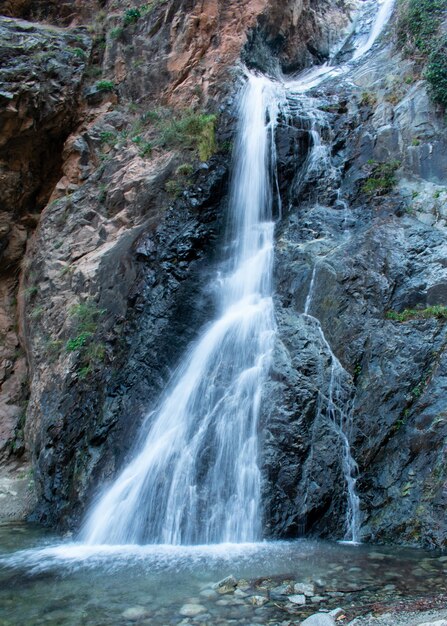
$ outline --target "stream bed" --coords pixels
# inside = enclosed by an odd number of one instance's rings
[[[69,626],[85,625],[92,626],[139,624],[158,626],[174,624],[245,624],[249,626],[260,624],[294,625],[312,613],[341,607],[349,619],[376,605],[394,604],[402,599],[433,597],[446,591],[447,556],[436,553],[393,547],[358,545],[306,540],[288,542],[181,547],[171,546],[95,546],[78,544],[54,536],[37,527],[23,524],[0,525],[0,626],[35,626],[39,624]],[[215,589],[216,583],[229,576],[235,577],[227,584]]]

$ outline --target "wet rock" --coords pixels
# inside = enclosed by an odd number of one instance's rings
[[[182,606],[179,611],[179,615],[186,617],[194,617],[206,611],[206,609],[203,605],[197,604],[187,603]]]
[[[301,622],[301,626],[335,626],[336,624],[335,619],[331,615],[324,613],[317,613],[310,616]]]
[[[306,603],[306,596],[302,594],[293,594],[295,595],[291,595],[287,596],[288,602],[289,600],[292,604],[301,605],[305,605]]]
[[[131,621],[135,621],[135,622],[148,617],[150,613],[145,607],[141,606],[134,606],[127,609],[121,614],[124,619]]]
[[[213,589],[218,593],[221,594],[233,593],[237,585],[237,580],[234,576],[230,575],[213,585]]]
[[[315,587],[313,583],[295,583],[294,586],[294,592],[299,594],[303,594],[307,597],[310,597],[314,595],[315,591]]]
[[[251,604],[258,607],[262,607],[263,606],[269,601],[267,597],[259,595],[252,595],[254,596],[250,596],[249,600]]]

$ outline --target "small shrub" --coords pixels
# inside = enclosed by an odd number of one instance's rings
[[[68,340],[66,344],[66,348],[67,352],[73,352],[79,350],[85,346],[91,339],[93,332],[83,331],[78,335],[74,338]]]
[[[117,137],[115,133],[111,131],[102,131],[100,134],[100,139],[101,143],[109,144],[110,145],[116,142]]]
[[[148,157],[150,158],[152,156],[153,146],[151,142],[145,141],[147,142],[142,142],[140,145],[139,156],[142,158]]]
[[[179,196],[181,192],[181,188],[177,180],[170,180],[166,182],[165,187],[166,190],[169,195],[175,198],[179,197]]]
[[[86,52],[82,49],[78,47],[74,47],[76,48],[72,48],[71,51],[75,56],[84,61],[85,59],[86,61],[87,56]]]
[[[112,39],[120,39],[123,33],[123,28],[121,27],[115,27],[111,29],[109,34]]]
[[[216,116],[211,114],[201,114],[188,110],[180,117],[164,124],[161,129],[161,144],[165,146],[169,146],[189,148],[195,148],[199,154],[199,158],[203,161],[207,161],[216,150],[215,135],[215,126]]]
[[[189,176],[193,173],[193,166],[189,163],[184,163],[177,168],[176,173],[180,176],[188,177]]]
[[[123,22],[126,26],[137,22],[141,16],[141,11],[137,8],[130,8],[125,11],[123,17]]]
[[[392,190],[396,183],[395,172],[400,166],[400,162],[396,161],[392,161],[387,163],[382,163],[368,162],[369,167],[371,167],[371,174],[363,184],[362,187],[362,191],[368,195],[383,195]]]
[[[106,80],[101,80],[96,83],[96,86],[97,90],[104,92],[110,92],[114,90],[115,86],[116,85],[112,82],[114,81]]]

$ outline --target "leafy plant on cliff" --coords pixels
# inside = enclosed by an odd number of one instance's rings
[[[115,86],[116,85],[112,82],[114,81],[106,80],[101,80],[96,83],[96,89],[99,91],[106,92],[110,92],[114,90]]]
[[[425,77],[429,84],[429,91],[433,100],[445,107],[447,106],[447,36],[444,39],[440,41],[438,47],[433,50],[430,54],[426,68]]]
[[[425,65],[424,76],[429,86],[429,92],[434,102],[447,106],[447,37],[441,33],[443,20],[447,17],[447,0],[399,0],[399,6],[397,26],[398,43],[406,54],[415,58]]]
[[[133,24],[137,22],[141,16],[141,11],[137,8],[130,8],[125,11],[123,15],[123,22],[126,26],[127,25]]]
[[[216,150],[215,129],[216,116],[212,114],[198,113],[191,110],[187,110],[180,116],[168,121],[163,122],[160,126],[161,135],[160,140],[160,144],[165,147],[179,147],[196,149],[198,153],[200,160],[207,161]]]
[[[92,369],[95,364],[103,360],[105,353],[105,348],[103,344],[93,340],[97,332],[100,318],[106,312],[102,309],[99,309],[95,303],[87,301],[74,306],[70,309],[69,313],[74,323],[74,328],[77,334],[67,340],[65,347],[67,352],[79,352],[79,373],[81,378],[86,376]]]
[[[400,161],[392,161],[385,163],[378,163],[370,160],[367,165],[370,171],[369,176],[363,184],[362,187],[362,191],[368,195],[383,195],[392,190],[396,183],[395,172],[400,166]]]

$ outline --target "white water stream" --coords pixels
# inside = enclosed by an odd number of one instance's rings
[[[273,223],[271,213],[272,196],[269,173],[275,168],[269,140],[274,131],[278,109],[275,84],[265,78],[250,75],[240,102],[240,120],[230,203],[233,240],[229,247],[232,251],[231,271],[221,276],[218,297],[221,314],[204,332],[185,358],[154,414],[148,419],[144,445],[91,512],[81,536],[88,543],[146,543],[187,544],[254,541],[261,539],[260,482],[257,429],[263,383],[269,368],[276,328],[272,300]]]
[[[274,231],[271,180],[275,180],[274,132],[280,108],[331,76],[348,73],[348,65],[337,68],[327,65],[307,73],[295,80],[282,83],[249,74],[240,100],[238,132],[230,204],[232,228],[229,246],[232,256],[228,272],[228,259],[219,273],[218,302],[220,312],[216,320],[203,330],[200,338],[185,356],[155,411],[146,419],[141,437],[143,442],[131,461],[91,509],[79,538],[87,544],[202,544],[259,541],[262,537],[260,491],[260,472],[258,464],[258,420],[263,386],[269,369],[276,331],[272,297],[272,272]],[[349,495],[351,539],[356,539],[358,527],[358,500],[355,490],[355,469],[346,429],[349,412],[341,395],[343,369],[327,343],[320,326],[322,338],[332,357],[332,371],[326,412],[338,429],[343,445],[343,464]],[[367,41],[359,44],[354,60],[365,54],[376,41],[391,13],[394,0],[384,0]],[[311,128],[314,148],[308,160],[307,167],[316,167],[326,154],[314,124]],[[309,111],[309,119],[318,121],[320,113]],[[308,294],[306,314],[311,306],[312,294]]]

